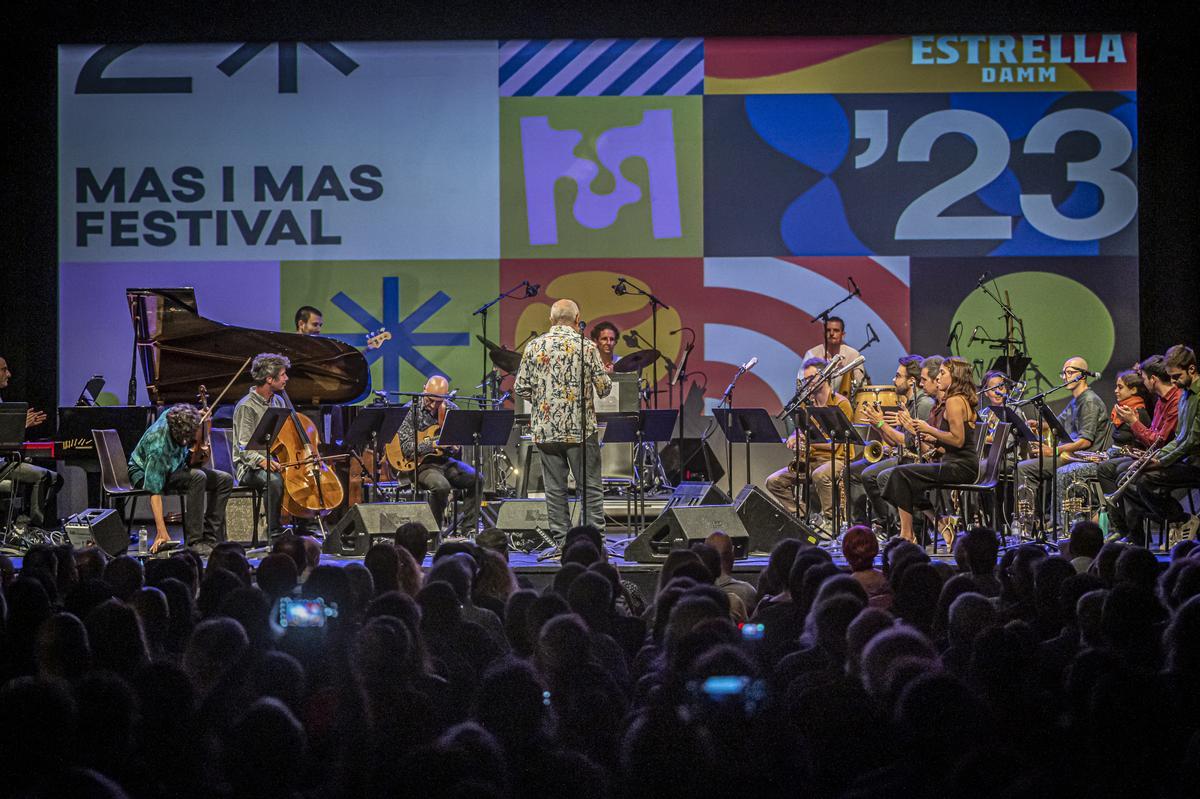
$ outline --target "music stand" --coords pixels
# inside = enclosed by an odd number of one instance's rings
[[[616,444],[627,443],[635,445],[635,452],[641,454],[645,442],[654,444],[671,439],[679,410],[673,408],[667,409],[644,409],[635,414],[619,414],[608,418],[603,443],[608,444]],[[640,532],[645,520],[643,477],[639,469],[634,470],[634,509],[637,514],[637,522],[630,525],[632,532],[631,539]]]
[[[822,433],[831,447],[831,459],[830,464],[833,486],[832,535],[835,539],[840,531],[840,506],[841,492],[837,477],[836,462],[838,445],[846,445],[846,467],[850,463],[850,446],[861,446],[865,443],[845,413],[838,406],[823,406],[809,408],[810,421],[809,426]],[[844,468],[842,478],[848,481],[848,469]],[[845,493],[848,498],[848,485]]]
[[[782,441],[771,417],[765,409],[759,408],[715,408],[713,413],[729,444],[731,453],[732,444],[735,440],[745,445],[746,481],[751,484],[750,451],[750,444],[774,443],[778,444]],[[730,496],[734,496],[733,489],[732,463],[730,461],[729,478],[728,483]]]
[[[989,411],[998,417],[999,421],[1009,423],[1010,436],[1016,437],[1012,440],[1018,439],[1028,444],[1035,444],[1039,442],[1039,436],[1030,429],[1026,417],[1018,411],[1016,407],[1008,405],[989,406]],[[1001,538],[1001,543],[1006,546],[1005,526],[998,517],[994,523],[997,528]],[[1015,472],[1013,478],[1014,488],[1016,481]],[[998,501],[997,508],[1002,507]]]
[[[473,446],[472,463],[475,473],[474,503],[475,509],[474,522],[476,529],[471,531],[471,538],[475,536],[482,513],[482,480],[481,475],[482,463],[481,448],[485,446],[504,446],[508,442],[516,414],[511,410],[471,410],[452,408],[447,411],[444,422],[436,442],[440,446]]]
[[[13,476],[21,463],[21,448],[25,441],[25,425],[28,409],[28,403],[0,403],[0,453],[12,453],[12,459],[0,465],[0,482]],[[8,546],[12,525],[16,498],[18,487],[16,480],[12,478],[8,504],[5,517],[4,532],[4,543]]]
[[[105,384],[105,378],[101,375],[93,375],[87,382],[82,390],[75,404],[77,406],[94,406],[98,405],[97,399]]]
[[[243,449],[265,452],[264,453],[269,463],[272,458],[272,448],[284,423],[290,418],[292,412],[290,408],[273,406],[267,408]]]
[[[1029,366],[1033,359],[1023,355],[1001,355],[994,360],[989,371],[998,371],[1004,373],[1011,379],[1015,381],[1019,381]]]
[[[382,448],[395,437],[408,412],[407,406],[367,406],[359,409],[343,441],[343,445],[353,454],[359,465],[365,468],[361,455],[368,446],[374,454],[372,476],[374,489],[377,493],[380,479]]]
[[[1050,479],[1051,497],[1051,531],[1053,535],[1053,541],[1047,541],[1045,526],[1041,524],[1042,539],[1039,543],[1056,548],[1059,535],[1058,491],[1056,474],[1058,466],[1058,442],[1063,441],[1073,441],[1071,435],[1063,426],[1056,415],[1043,400],[1035,400],[1034,404],[1041,419],[1050,431],[1050,446],[1053,453],[1052,472]],[[1043,452],[1039,446],[1039,476],[1043,478],[1039,483],[1039,512],[1044,503],[1046,481],[1043,472]]]

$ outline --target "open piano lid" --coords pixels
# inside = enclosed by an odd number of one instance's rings
[[[267,351],[283,355],[291,360],[287,393],[297,405],[354,402],[366,396],[370,387],[369,365],[360,351],[336,339],[228,325],[200,316],[193,288],[171,288],[163,289],[127,289],[127,297],[149,398],[155,403],[195,402],[198,386],[204,384],[215,397],[247,358]],[[234,403],[246,394],[252,383],[248,367],[226,394],[223,403]]]

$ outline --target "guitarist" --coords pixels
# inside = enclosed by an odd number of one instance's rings
[[[475,470],[457,458],[457,448],[447,449],[438,448],[434,443],[445,419],[446,412],[457,407],[450,399],[449,382],[445,376],[435,375],[428,379],[423,388],[424,395],[408,405],[409,410],[398,432],[402,452],[405,459],[411,462],[415,453],[418,461],[417,482],[420,487],[429,491],[429,502],[435,518],[441,525],[451,489],[473,489],[475,482]],[[466,518],[467,530],[474,530],[474,519]],[[469,507],[468,512],[473,514],[473,507]],[[414,447],[414,430],[416,434],[416,442]]]

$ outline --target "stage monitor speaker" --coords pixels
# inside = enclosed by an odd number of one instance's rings
[[[497,516],[496,526],[508,533],[517,533],[539,529],[545,532],[550,531],[547,503],[544,498],[530,498],[526,499],[505,499],[500,506]],[[579,525],[581,518],[581,505],[576,499],[569,499],[569,509],[571,525]]]
[[[789,513],[775,502],[760,487],[748,484],[738,494],[733,503],[737,513],[749,536],[749,552],[771,552],[779,541],[786,538],[795,538],[814,545],[827,541],[828,537],[815,530],[804,521]]]
[[[90,546],[97,546],[112,558],[126,553],[130,544],[129,532],[119,513],[113,509],[102,509],[88,508],[72,516],[65,521],[64,528],[70,542],[75,548],[84,548]]]
[[[689,507],[705,505],[725,505],[732,504],[729,496],[712,482],[696,481],[685,481],[676,485],[665,507]]]
[[[398,527],[407,522],[419,522],[427,528],[432,536],[438,533],[439,527],[428,504],[423,502],[378,503],[361,503],[352,507],[330,531],[323,544],[323,552],[330,555],[347,556],[364,556],[372,544],[380,540],[393,540]]]
[[[719,482],[726,472],[707,442],[699,438],[683,438],[682,443],[683,458],[681,471],[679,439],[673,439],[660,451],[660,459],[668,480],[672,484],[690,481],[700,481]]]
[[[688,548],[693,542],[701,542],[711,533],[718,530],[725,532],[732,540],[735,558],[745,558],[748,554],[749,536],[733,505],[715,505],[679,506],[668,508],[635,539],[628,545],[624,555],[625,559],[643,563],[664,561],[672,550]]]

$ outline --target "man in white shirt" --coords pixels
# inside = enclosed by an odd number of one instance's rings
[[[819,358],[828,361],[839,354],[843,357],[842,365],[850,363],[861,354],[857,350],[843,343],[844,335],[844,321],[839,316],[829,316],[824,324],[824,343],[808,350],[803,356],[802,363],[811,358]],[[839,384],[833,390],[851,399],[851,386],[853,382],[862,383],[865,379],[865,371],[861,366],[843,375]]]

